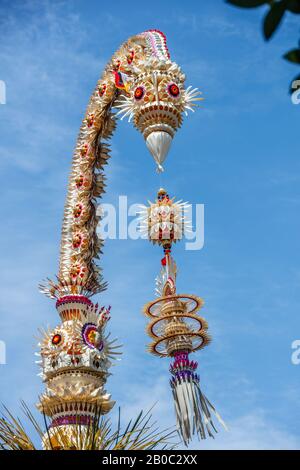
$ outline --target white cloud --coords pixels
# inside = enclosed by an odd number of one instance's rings
[[[214,441],[210,440],[205,442],[203,446],[201,444],[195,445],[194,449],[213,449],[236,450],[277,450],[300,449],[299,439],[299,435],[294,435],[286,430],[279,427],[270,420],[268,420],[262,410],[254,409],[251,413],[237,417],[229,422],[229,432],[223,432],[216,436]]]

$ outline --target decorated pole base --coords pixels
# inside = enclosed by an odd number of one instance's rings
[[[55,418],[43,437],[42,443],[44,450],[90,450],[97,445],[97,450],[101,449],[101,444],[98,442],[101,440],[99,422],[102,411],[95,408],[94,416],[75,414],[77,415],[66,415],[63,417]]]
[[[118,353],[118,348],[105,332],[105,326],[110,317],[110,308],[99,307],[91,302],[87,297],[80,295],[69,295],[58,299],[56,306],[62,321],[61,325],[44,333],[40,342],[41,354],[42,377],[47,386],[45,392],[40,398],[38,409],[51,420],[50,427],[43,440],[45,448],[78,448],[79,442],[89,434],[87,431],[90,427],[94,427],[99,416],[106,414],[113,408],[114,402],[104,388],[109,373],[108,370],[111,365],[111,361]]]

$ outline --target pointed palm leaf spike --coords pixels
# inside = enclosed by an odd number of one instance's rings
[[[187,110],[194,112],[194,108],[198,105],[197,104],[193,102],[197,101],[201,101],[205,98],[199,95],[202,95],[202,92],[199,91],[198,88],[194,88],[190,85],[185,91],[185,99],[184,110],[186,117],[188,114]]]

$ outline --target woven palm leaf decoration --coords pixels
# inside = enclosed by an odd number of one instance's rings
[[[164,34],[157,30],[149,30],[128,39],[111,58],[97,84],[88,104],[74,150],[63,219],[59,266],[55,280],[49,279],[40,286],[41,291],[56,301],[56,307],[62,323],[55,328],[43,331],[39,343],[41,372],[46,388],[37,407],[50,419],[51,424],[44,440],[46,448],[60,442],[60,447],[64,448],[62,436],[66,436],[68,442],[75,442],[78,427],[89,429],[95,425],[95,416],[100,411],[101,415],[108,413],[115,404],[105,387],[112,361],[119,353],[117,344],[105,331],[111,312],[111,308],[92,303],[91,297],[108,288],[97,260],[102,252],[103,241],[97,236],[97,228],[101,218],[97,209],[98,199],[105,193],[106,181],[104,170],[110,155],[109,141],[115,129],[117,119],[128,118],[142,135],[156,165],[157,171],[161,172],[172,141],[183,120],[183,116],[194,109],[195,101],[201,100],[201,93],[193,87],[185,88],[185,76],[178,65],[171,60]],[[210,404],[200,392],[194,366],[188,359],[188,353],[205,345],[208,341],[205,322],[196,319],[196,311],[200,306],[200,301],[194,297],[176,298],[176,268],[170,256],[166,251],[166,263],[160,279],[158,289],[162,288],[162,298],[171,295],[182,309],[176,320],[183,330],[181,337],[175,334],[173,340],[159,341],[152,351],[161,355],[164,344],[174,359],[172,386],[178,411],[179,423],[183,438],[186,443],[190,435],[188,406],[192,403],[195,410],[202,410],[210,424]],[[195,427],[198,431],[203,421],[198,412],[195,416]],[[172,325],[165,321],[168,335],[172,334]],[[197,331],[189,326],[191,322],[201,325]],[[187,395],[192,393],[194,401],[187,401]],[[151,317],[153,311],[150,305],[147,311]],[[157,330],[161,324],[153,327],[153,335]],[[178,347],[178,341],[182,341],[182,347]],[[163,301],[156,306],[164,305]]]
[[[176,277],[177,273],[176,264],[171,254],[172,245],[181,239],[188,224],[185,214],[188,205],[170,198],[166,191],[162,188],[158,191],[157,200],[141,210],[141,227],[148,235],[149,240],[163,248],[164,256],[161,261],[161,270],[156,280],[156,293],[158,298],[146,304],[143,311],[150,320],[147,327],[147,331],[152,340],[149,346],[149,352],[157,356],[171,358],[170,371],[171,375],[170,384],[174,400],[178,431],[186,446],[196,433],[200,439],[204,439],[208,436],[213,437],[217,430],[214,421],[214,417],[226,428],[225,424],[213,406],[201,390],[199,376],[197,372],[198,363],[190,359],[190,354],[203,348],[209,344],[208,325],[205,319],[197,313],[203,305],[202,299],[196,296],[188,294],[178,294],[176,290]]]

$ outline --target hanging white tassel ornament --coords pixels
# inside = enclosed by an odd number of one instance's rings
[[[226,425],[220,416],[216,411],[214,407],[201,391],[199,383],[199,377],[196,371],[198,363],[189,360],[188,352],[177,352],[174,361],[169,368],[172,375],[170,382],[173,395],[175,408],[178,431],[185,445],[188,445],[194,434],[197,434],[200,439],[206,439],[207,435],[214,438],[214,433],[218,432],[213,420],[214,415],[221,425],[227,430]]]
[[[144,306],[144,313],[151,319],[147,327],[147,331],[152,340],[149,346],[149,352],[160,357],[170,357],[174,359],[169,369],[172,375],[170,382],[174,400],[178,432],[187,447],[195,434],[201,439],[212,437],[218,432],[214,422],[214,417],[226,428],[225,424],[213,406],[201,391],[199,384],[199,377],[196,372],[198,363],[189,360],[189,354],[205,347],[210,341],[210,337],[207,332],[208,325],[205,319],[198,314],[198,310],[203,306],[202,298],[189,294],[178,294],[176,290],[176,283],[177,271],[176,264],[171,255],[172,245],[181,238],[184,233],[186,222],[184,214],[184,208],[187,204],[181,204],[170,197],[162,187],[158,192],[156,201],[144,209],[141,217],[143,230],[147,233],[150,241],[163,247],[164,256],[161,262],[161,271],[156,280],[156,293],[159,297]]]

